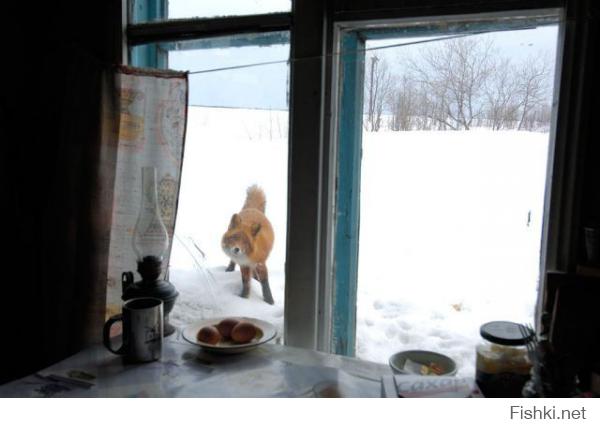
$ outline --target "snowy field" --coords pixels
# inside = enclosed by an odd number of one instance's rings
[[[475,346],[479,338],[479,325],[492,320],[532,321],[537,288],[548,135],[529,132],[473,130],[466,131],[431,132],[365,133],[363,139],[357,331],[357,355],[362,358],[383,362],[394,352],[405,349],[425,349],[445,353],[459,362],[459,373],[474,373]]]
[[[471,374],[474,369],[475,345],[479,339],[478,328],[483,322],[501,319],[530,322],[537,292],[538,266],[548,134],[527,132],[474,130],[458,132],[421,131],[364,133],[363,146],[357,332],[357,357],[384,363],[394,351],[421,348],[444,353],[456,359],[461,373]],[[170,267],[170,278],[181,294],[170,318],[179,326],[197,319],[225,315],[246,315],[265,319],[282,329],[283,316],[287,183],[287,112],[190,107],[177,225]],[[241,289],[240,271],[224,272],[228,261],[220,248],[220,240],[232,215],[242,207],[246,188],[255,182],[263,187],[267,196],[267,214],[275,229],[275,246],[268,263],[275,306],[263,303],[258,282],[253,281],[251,299],[236,297]]]

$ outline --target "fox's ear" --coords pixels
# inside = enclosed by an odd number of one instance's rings
[[[260,223],[256,223],[252,225],[251,231],[253,236],[255,237],[257,235],[261,228],[261,224]]]
[[[241,219],[239,215],[237,214],[233,214],[233,215],[231,218],[229,226],[229,230],[233,229],[239,226],[240,222],[241,224]]]

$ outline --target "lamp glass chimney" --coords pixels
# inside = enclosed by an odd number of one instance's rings
[[[162,219],[158,202],[157,179],[157,172],[155,167],[142,167],[142,186],[140,210],[134,230],[133,235],[133,248],[138,260],[141,261],[148,256],[154,256],[162,261],[168,249],[169,239],[167,230]]]

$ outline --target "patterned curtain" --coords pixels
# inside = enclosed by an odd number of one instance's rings
[[[137,260],[132,247],[132,236],[141,202],[142,167],[151,166],[156,168],[159,205],[163,221],[167,229],[171,245],[173,238],[183,155],[187,113],[188,85],[187,73],[119,67],[115,77],[115,83],[119,101],[119,114],[118,137],[108,264],[106,295],[106,318],[121,311],[122,301],[121,276],[124,271],[136,271]],[[168,266],[169,250],[163,266]]]

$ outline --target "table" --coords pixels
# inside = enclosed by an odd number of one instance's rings
[[[388,376],[392,373],[388,366],[320,352],[274,344],[265,344],[247,353],[234,355],[220,355],[208,353],[186,342],[177,334],[164,341],[162,359],[156,362],[139,364],[125,364],[120,356],[114,355],[100,345],[92,346],[48,368],[18,380],[0,386],[0,397],[337,397],[381,397],[381,376]]]

